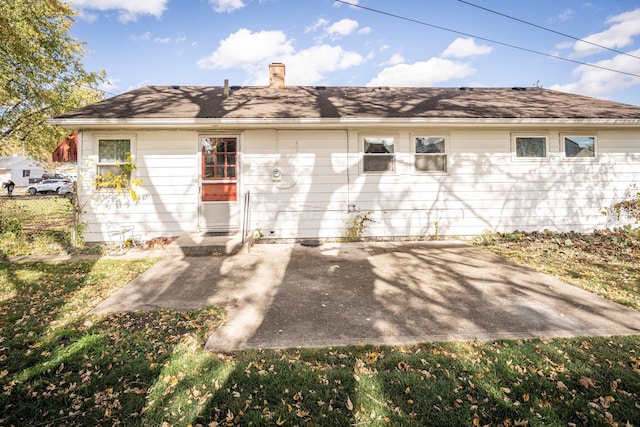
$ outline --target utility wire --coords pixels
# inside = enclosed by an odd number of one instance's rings
[[[559,35],[594,46],[620,54],[632,57],[636,59],[640,59],[640,57],[632,54],[611,48],[583,39],[564,33],[533,23],[496,11],[490,9],[464,0],[457,0],[460,2],[498,15],[528,25]]]
[[[640,75],[628,72],[613,69],[572,59],[535,50],[487,38],[482,37],[452,29],[436,25],[384,11],[356,4],[343,0],[333,0],[336,2],[387,16],[421,25],[430,27],[457,34],[473,38],[527,52],[586,66],[612,72],[640,78]]]

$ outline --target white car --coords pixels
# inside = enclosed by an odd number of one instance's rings
[[[58,189],[64,185],[72,183],[67,179],[48,179],[31,185],[28,188],[28,194],[33,195],[40,193],[58,192]]]
[[[72,181],[61,186],[57,189],[57,193],[62,196],[69,196],[73,195],[74,191],[74,184]]]

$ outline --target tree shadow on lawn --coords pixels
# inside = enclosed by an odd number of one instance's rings
[[[38,423],[46,425],[110,424],[119,420],[133,420],[141,416],[142,409],[147,405],[147,391],[157,380],[165,363],[174,358],[180,347],[196,341],[202,343],[207,332],[203,326],[217,325],[223,317],[221,309],[207,308],[191,313],[180,313],[168,310],[149,312],[123,313],[87,318],[85,313],[120,286],[125,284],[154,262],[149,260],[124,262],[109,260],[57,263],[0,263],[0,281],[2,296],[0,307],[0,323],[2,327],[0,354],[0,385],[3,391],[0,400],[0,424],[24,425]]]
[[[215,423],[234,425],[258,424],[371,425],[460,425],[498,423],[515,426],[516,421],[528,420],[530,426],[570,422],[581,425],[603,425],[610,420],[635,424],[640,421],[635,406],[640,396],[636,370],[640,368],[640,343],[637,337],[560,340],[481,343],[435,343],[404,347],[356,346],[318,349],[254,350],[228,354],[212,354],[202,349],[205,338],[224,319],[220,310],[211,307],[184,314],[171,310],[110,314],[88,318],[84,314],[130,278],[124,278],[116,287],[108,278],[120,274],[137,275],[145,265],[102,260],[67,263],[0,263],[3,283],[0,321],[3,331],[0,353],[0,424],[86,425],[111,424],[143,425]],[[127,265],[127,273],[118,268]]]
[[[594,338],[587,343],[576,340],[523,340],[488,343],[430,343],[407,347],[355,346],[318,349],[252,350],[225,357],[236,366],[224,374],[224,381],[215,382],[215,391],[196,417],[179,420],[207,425],[212,422],[222,425],[429,425],[448,426],[471,425],[550,425],[572,423],[579,425],[605,425],[610,421],[637,423],[639,418],[635,406],[640,388],[630,364],[593,365],[593,353],[609,360],[625,360],[629,352],[638,352],[638,341],[628,336],[614,343],[605,338]],[[178,408],[176,396],[192,395],[198,384],[197,375],[192,375],[162,404],[172,408]],[[209,362],[209,372],[217,366]]]

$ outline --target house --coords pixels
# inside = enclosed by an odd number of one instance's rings
[[[25,187],[29,184],[30,180],[38,179],[42,177],[44,170],[42,166],[36,161],[28,157],[15,155],[17,156],[0,157],[0,182],[4,182],[10,179],[14,182],[17,187]]]
[[[56,148],[52,153],[52,161],[60,163],[62,162],[67,163],[75,163],[77,160],[77,133],[73,133],[68,135],[64,140],[60,142]]]
[[[105,241],[108,228],[121,223],[132,224],[144,239],[200,231],[224,233],[242,230],[273,239],[338,238],[355,231],[357,235],[381,238],[414,238],[437,235],[476,235],[486,231],[543,230],[586,232],[612,225],[601,209],[621,199],[632,186],[640,181],[640,107],[540,88],[310,87],[286,86],[284,64],[270,64],[271,84],[267,87],[218,86],[147,86],[53,118],[51,123],[78,131],[79,194],[88,241]],[[112,190],[95,188],[96,176],[121,171],[129,161],[135,168],[130,175],[141,181],[135,201]]]

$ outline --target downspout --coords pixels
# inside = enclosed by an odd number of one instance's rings
[[[346,148],[347,160],[346,164],[347,168],[346,170],[347,184],[347,202],[348,212],[352,212],[352,210],[355,210],[355,206],[352,207],[350,200],[350,193],[351,189],[350,184],[350,143],[349,130],[345,128],[346,138],[346,144],[347,144]]]

